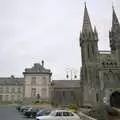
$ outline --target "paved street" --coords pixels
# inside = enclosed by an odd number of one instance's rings
[[[8,106],[9,107],[4,106],[2,107],[0,107],[0,120],[32,120],[34,119],[26,118],[20,113],[14,108],[16,107]]]

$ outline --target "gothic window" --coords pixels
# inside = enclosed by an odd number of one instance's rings
[[[94,45],[92,45],[92,53],[94,57]]]
[[[36,77],[32,77],[31,82],[32,85],[36,85]]]
[[[87,46],[87,50],[88,58],[90,58],[90,54],[89,51],[90,53],[89,49],[90,51],[89,47],[89,43]]]
[[[100,94],[96,93],[96,100],[98,103],[99,99],[99,95]]]
[[[120,74],[119,73],[115,73],[114,76],[115,82],[120,82]]]
[[[63,93],[63,99],[65,99],[65,91],[61,92]]]

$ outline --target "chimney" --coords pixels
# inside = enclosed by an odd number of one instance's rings
[[[42,66],[44,69],[44,61],[42,59]]]

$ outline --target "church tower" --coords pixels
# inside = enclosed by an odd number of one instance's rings
[[[116,14],[114,8],[113,9],[112,22],[112,26],[111,30],[109,34],[110,41],[110,45],[112,53],[114,53],[117,60],[118,65],[120,65],[120,25]]]
[[[86,102],[91,99],[89,98],[92,97],[93,97],[92,94],[93,93],[95,97],[96,98],[96,94],[95,92],[98,87],[96,87],[97,79],[97,60],[98,44],[97,46],[98,40],[98,34],[96,28],[92,29],[92,27],[88,12],[86,5],[85,3],[84,14],[84,15],[82,31],[80,34],[80,43],[82,59],[81,77],[81,100],[79,101],[82,101],[81,104]],[[88,92],[89,90],[89,94]],[[96,100],[95,98],[95,102]]]

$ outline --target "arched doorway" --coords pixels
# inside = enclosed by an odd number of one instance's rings
[[[117,108],[120,108],[120,91],[114,91],[110,96],[110,105]]]

